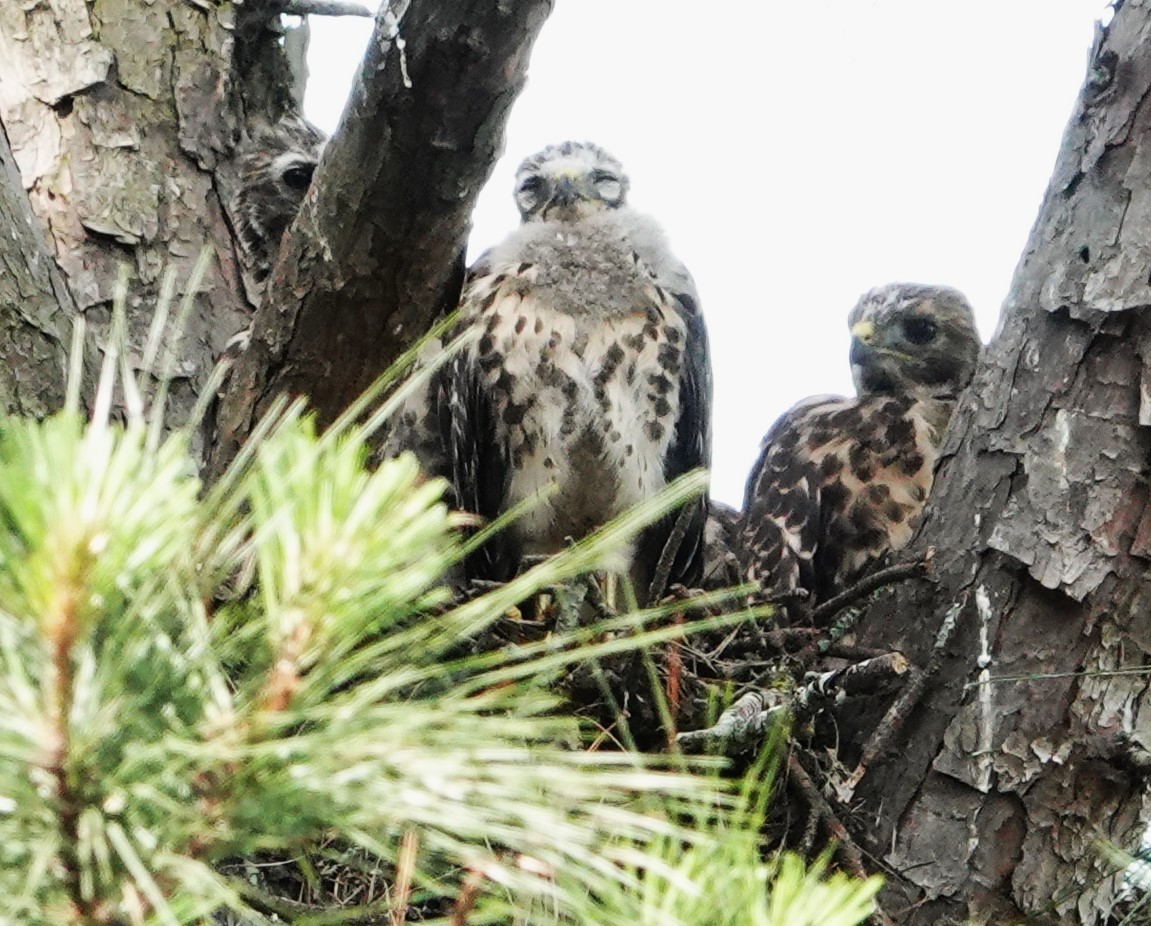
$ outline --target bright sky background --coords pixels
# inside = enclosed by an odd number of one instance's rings
[[[988,340],[1034,219],[1086,67],[1095,22],[1104,0],[827,0],[818,3],[732,0],[559,0],[533,52],[528,84],[512,111],[505,154],[478,203],[471,245],[472,255],[501,239],[519,221],[510,194],[518,161],[551,143],[571,139],[596,141],[621,159],[632,180],[631,204],[658,217],[677,252],[696,277],[710,332],[715,379],[713,496],[738,505],[763,432],[789,406],[812,393],[851,393],[846,315],[863,290],[892,280],[953,284],[969,295]],[[333,131],[372,24],[368,20],[313,18],[306,113],[319,127]]]

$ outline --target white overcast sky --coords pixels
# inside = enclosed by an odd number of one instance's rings
[[[696,277],[710,332],[715,379],[713,496],[738,505],[761,438],[775,418],[798,400],[815,393],[851,393],[846,314],[860,294],[874,285],[897,280],[951,284],[965,291],[976,308],[984,340],[989,339],[1055,160],[1062,133],[1082,81],[1095,20],[1104,10],[1103,0],[766,0],[559,0],[533,52],[527,88],[513,106],[505,152],[478,204],[471,243],[472,255],[501,239],[519,220],[510,195],[515,165],[547,144],[568,139],[596,141],[621,159],[632,180],[631,204],[659,218],[674,248]],[[370,20],[313,18],[306,113],[322,129],[333,131],[371,27]]]

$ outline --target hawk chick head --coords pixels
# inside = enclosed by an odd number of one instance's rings
[[[604,210],[620,208],[625,203],[629,182],[620,162],[603,149],[593,143],[568,141],[550,146],[523,161],[517,170],[515,181],[515,200],[524,222],[551,220],[573,221]]]
[[[971,306],[960,292],[950,287],[895,283],[875,288],[864,294],[848,316],[852,337],[850,359],[854,381],[859,394],[918,394],[926,396],[955,396],[968,385],[974,373],[981,346]]]
[[[256,280],[262,281],[270,274],[282,236],[294,219],[310,184],[326,140],[321,131],[300,117],[291,116],[271,126],[259,125],[238,151],[239,185],[233,204],[237,233],[249,268]]]

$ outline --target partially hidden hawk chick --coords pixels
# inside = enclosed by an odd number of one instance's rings
[[[568,142],[547,147],[519,165],[514,196],[522,218],[522,226],[481,257],[472,270],[461,301],[461,328],[474,334],[474,341],[450,363],[433,391],[439,456],[460,508],[491,521],[524,501],[539,500],[465,564],[468,577],[504,580],[516,574],[525,556],[553,554],[653,495],[680,474],[709,465],[711,384],[707,337],[692,278],[670,250],[657,223],[626,206],[629,181],[619,162],[596,144]],[[648,530],[606,568],[631,575],[642,603],[674,517]],[[694,584],[701,574],[706,497],[689,504],[687,531],[674,562],[669,581]]]
[[[236,152],[238,185],[229,205],[235,227],[249,298],[255,305],[262,301],[266,281],[272,270],[284,235],[298,213],[327,140],[324,132],[297,115],[288,115],[273,125],[258,123]],[[233,361],[246,349],[251,337],[249,325],[229,339],[219,359]]]
[[[748,578],[770,593],[806,589],[818,601],[841,591],[909,542],[930,491],[939,448],[959,393],[971,382],[981,348],[972,310],[962,293],[947,287],[897,283],[875,288],[863,295],[848,317],[852,336],[850,358],[857,397],[818,396],[799,403],[781,417],[767,434],[746,486],[741,544]]]
[[[271,273],[282,237],[295,218],[310,184],[326,142],[324,133],[302,118],[292,114],[271,125],[258,124],[237,151],[238,185],[231,208],[245,268],[257,283],[263,283]]]

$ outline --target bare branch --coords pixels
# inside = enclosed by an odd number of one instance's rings
[[[862,879],[867,878],[867,872],[864,866],[862,853],[821,793],[818,787],[794,754],[788,757],[788,780],[808,806],[811,813],[816,815],[828,836],[836,841],[836,853],[845,869],[855,877]]]
[[[799,722],[815,714],[827,703],[835,700],[841,693],[846,696],[874,691],[883,684],[908,673],[911,665],[901,653],[887,653],[859,663],[813,676],[802,686],[789,691],[775,688],[755,689],[742,696],[724,712],[713,726],[704,730],[681,733],[675,738],[680,747],[688,752],[704,751],[735,755],[758,744],[775,722],[786,717]]]
[[[783,692],[772,690],[756,690],[745,694],[723,713],[713,726],[704,730],[686,732],[676,735],[676,742],[680,748],[689,753],[712,752],[734,755],[761,742],[774,723],[789,716],[790,699]]]
[[[927,555],[921,559],[911,562],[898,564],[874,572],[837,595],[819,604],[812,612],[812,623],[821,624],[851,604],[880,588],[905,579],[925,575],[929,567],[931,556]]]
[[[652,579],[647,592],[646,606],[655,606],[664,595],[673,565],[685,538],[687,530],[694,513],[692,504],[688,503],[680,508],[666,542],[662,550]]]
[[[944,651],[953,637],[958,624],[958,617],[964,603],[962,601],[953,605],[946,614],[936,638],[928,665],[922,670],[912,670],[908,683],[888,710],[871,737],[864,746],[856,768],[846,781],[838,790],[842,800],[849,800],[853,795],[855,789],[873,763],[885,752],[905,725],[915,707],[920,704],[928,683],[938,672],[941,666]]]

